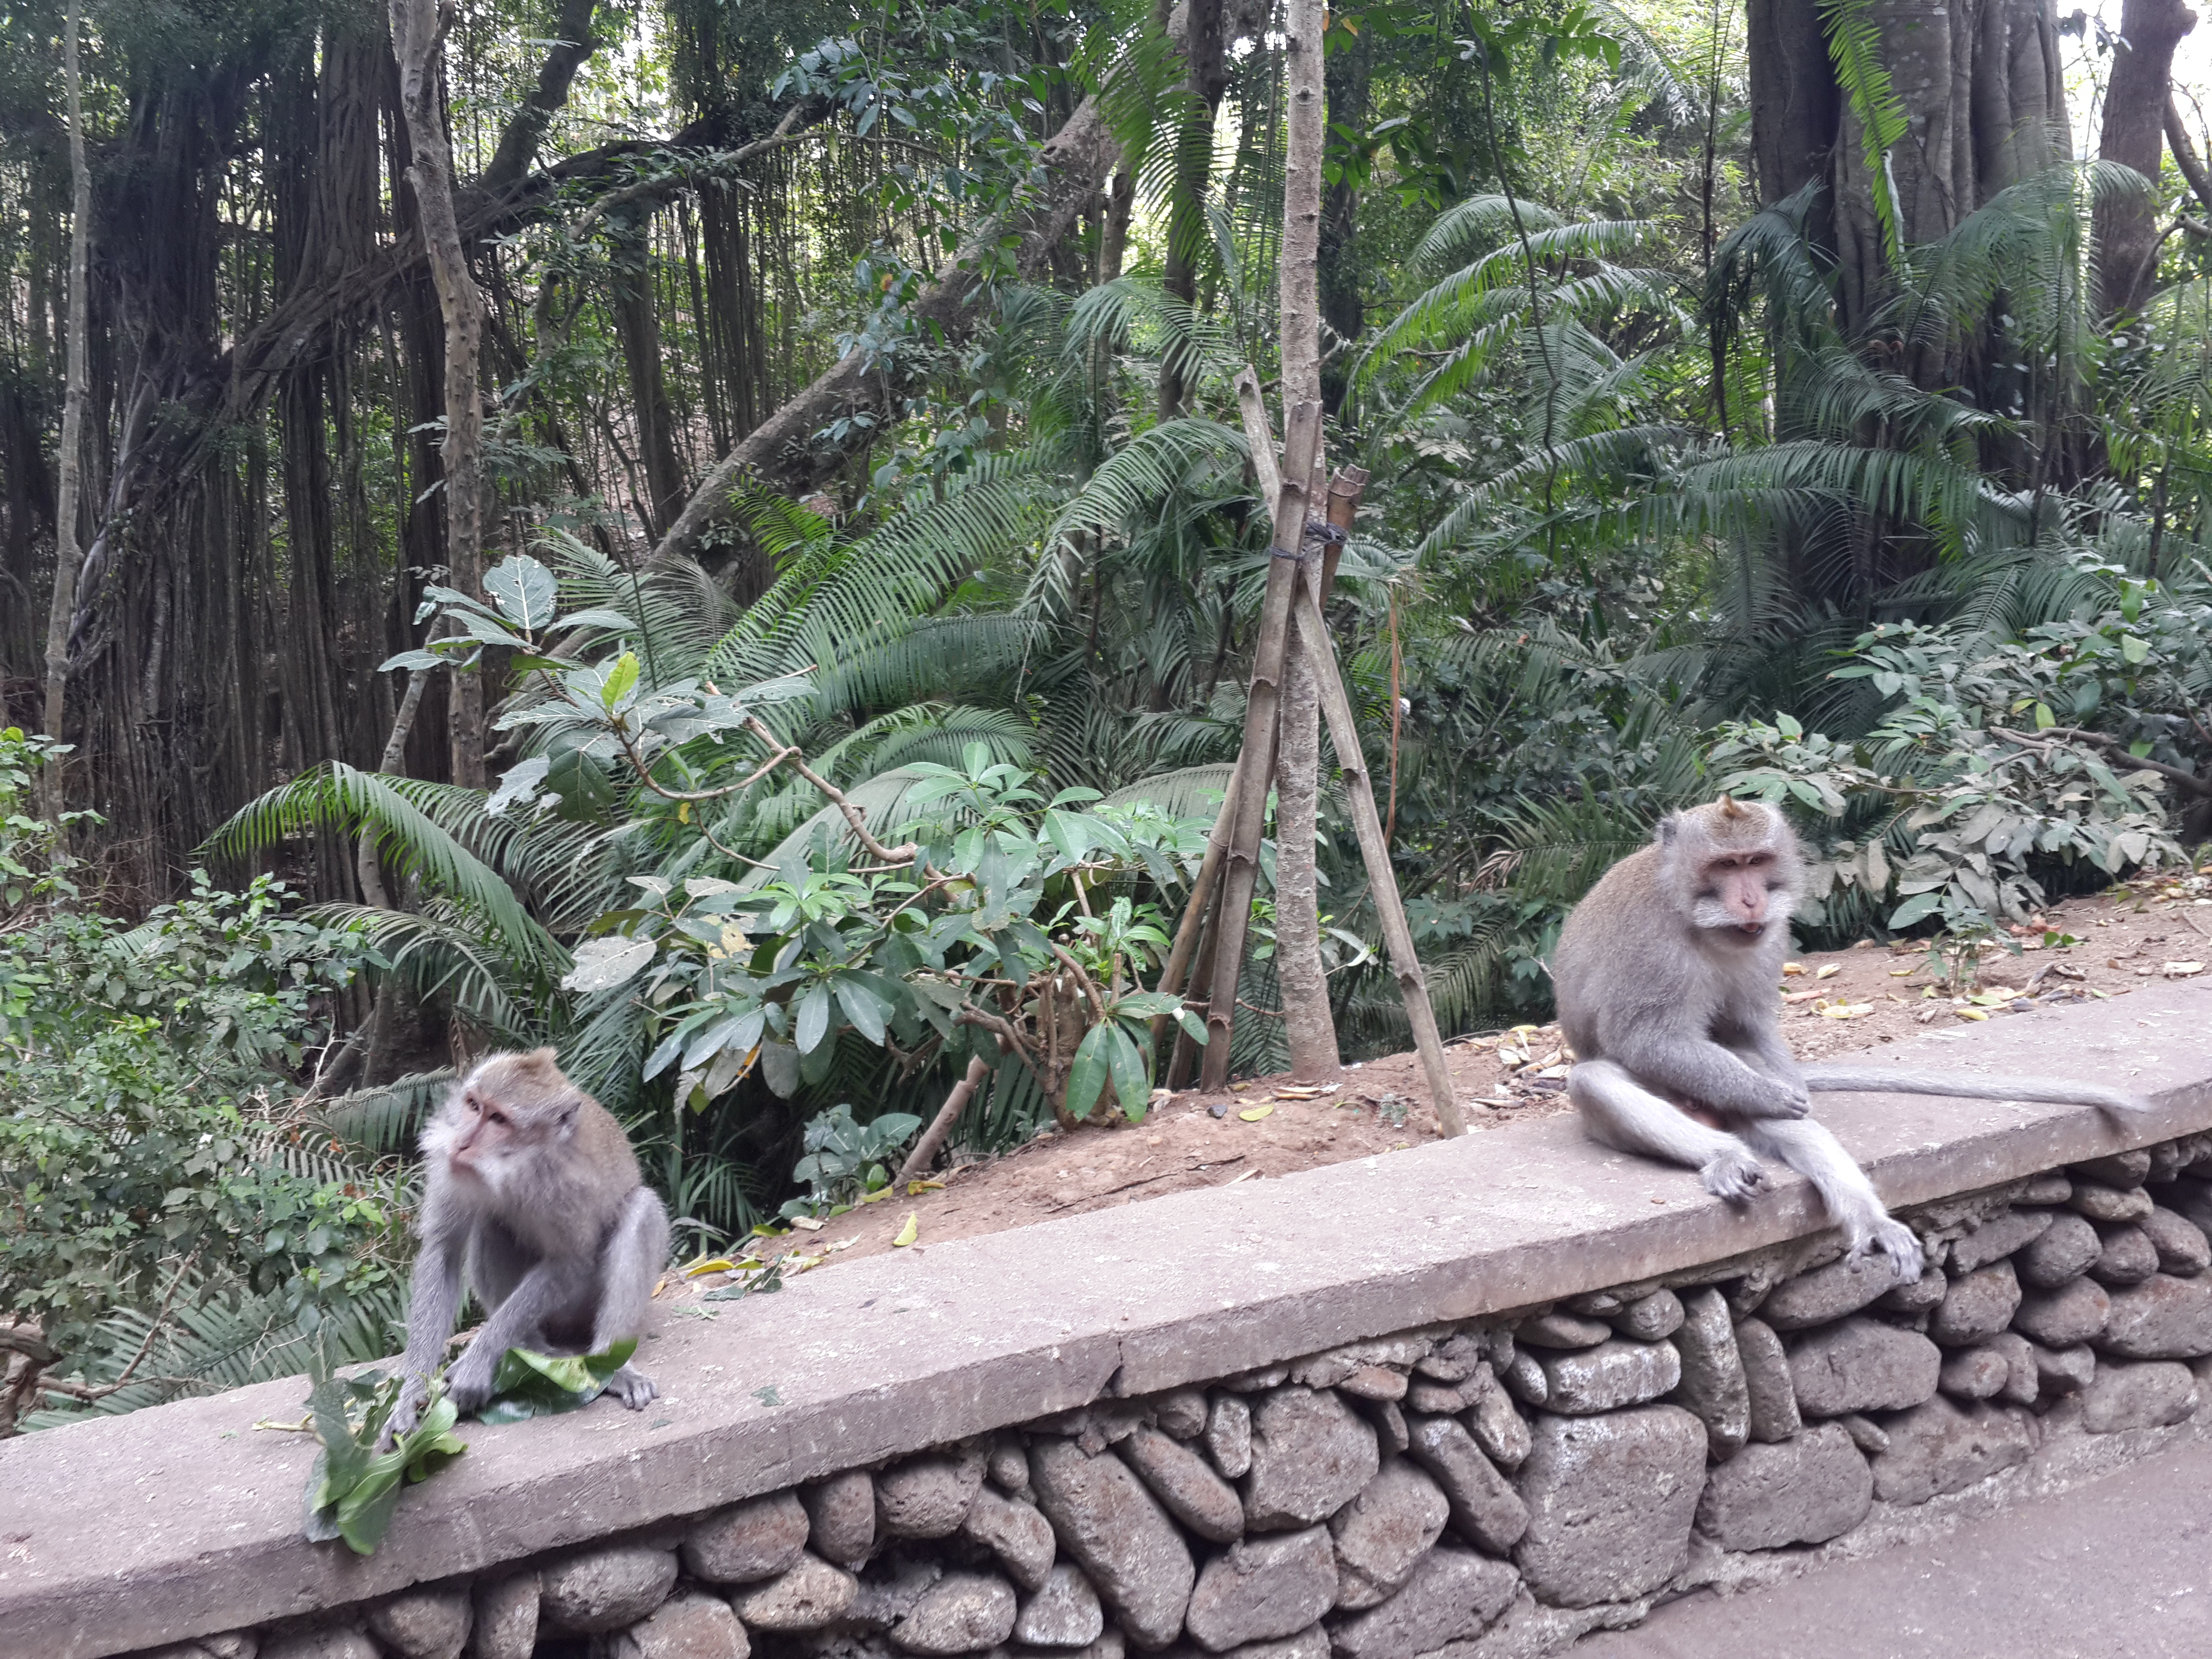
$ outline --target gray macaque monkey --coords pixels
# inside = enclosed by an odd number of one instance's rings
[[[1746,1201],[1767,1182],[1759,1158],[1773,1157],[1808,1177],[1846,1236],[1854,1259],[1879,1249],[1901,1279],[1918,1277],[1923,1256],[1915,1234],[1889,1216],[1869,1181],[1827,1129],[1808,1117],[1810,1091],[1881,1091],[2097,1106],[2112,1112],[2142,1112],[2148,1103],[2095,1085],[1851,1067],[1800,1067],[1781,1036],[1777,989],[1803,865],[1795,833],[1773,808],[1724,799],[1665,818],[1653,843],[1616,863],[1568,916],[1552,968],[1563,1034],[1577,1058],[1566,1085],[1588,1133],[1606,1145],[1698,1169],[1706,1189],[1730,1202]]]
[[[488,1316],[447,1377],[448,1395],[464,1415],[487,1401],[499,1359],[513,1346],[568,1354],[596,1352],[642,1333],[653,1291],[670,1252],[671,1231],[660,1199],[642,1183],[636,1158],[618,1121],[561,1073],[551,1048],[487,1057],[455,1085],[422,1137],[427,1182],[419,1228],[422,1242],[412,1279],[403,1395],[386,1429],[386,1443],[414,1426],[454,1324],[464,1274]],[[633,1411],[656,1397],[653,1382],[627,1363],[610,1377],[606,1389]]]

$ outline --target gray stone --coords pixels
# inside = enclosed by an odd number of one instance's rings
[[[1489,1390],[1498,1386],[1486,1364],[1455,1383],[1421,1378],[1413,1382],[1405,1397],[1405,1407],[1417,1413],[1435,1415],[1452,1415],[1469,1409]]]
[[[987,1651],[1008,1640],[1014,1630],[1018,1606],[1013,1588],[994,1574],[950,1571],[923,1592],[911,1609],[889,1632],[891,1642],[908,1652],[929,1656],[945,1656]]]
[[[1918,1279],[1894,1285],[1873,1304],[1881,1310],[1907,1315],[1930,1313],[1942,1302],[1949,1287],[1949,1279],[1941,1268],[1931,1267],[1925,1268]]]
[[[2048,1210],[2014,1210],[1987,1220],[1976,1231],[1952,1242],[1949,1262],[1954,1272],[1966,1274],[2008,1255],[2035,1240],[2052,1224],[2053,1217]]]
[[[2040,1394],[2058,1396],[2082,1392],[2092,1383],[2099,1368],[2094,1351],[2087,1346],[2053,1349],[2031,1344],[2031,1351],[2037,1370]]]
[[[1085,1648],[1098,1639],[1105,1626],[1101,1601],[1087,1577],[1071,1563],[1054,1565],[1042,1584],[1022,1604],[1012,1634],[1018,1642],[1055,1649]]]
[[[1156,1430],[1139,1429],[1124,1443],[1123,1454],[1170,1514],[1199,1535],[1215,1541],[1229,1542],[1242,1535],[1244,1523],[1243,1508],[1237,1494],[1203,1459],[1188,1447]]]
[[[1379,1468],[1379,1450],[1374,1430],[1334,1394],[1294,1386],[1274,1390],[1261,1401],[1254,1413],[1251,1436],[1251,1467],[1242,1485],[1246,1526],[1255,1530],[1285,1530],[1323,1520],[1364,1486]]]
[[[1046,1441],[1030,1449],[1031,1484],[1063,1551],[1082,1567],[1107,1604],[1118,1614],[1127,1635],[1147,1649],[1164,1646],[1179,1633],[1197,1571],[1188,1546],[1172,1520],[1133,1470],[1115,1455],[1089,1456],[1066,1442]]]
[[[1899,1409],[1917,1406],[1936,1393],[1942,1352],[1924,1336],[1856,1316],[1838,1324],[1803,1334],[1790,1346],[1788,1367],[1800,1413],[1808,1418],[1830,1417],[1854,1412]]]
[[[1448,1383],[1466,1380],[1478,1365],[1484,1365],[1485,1345],[1477,1335],[1459,1332],[1440,1343],[1413,1366],[1417,1375]]]
[[[811,1541],[816,1553],[829,1561],[852,1567],[866,1560],[874,1550],[876,1535],[876,1504],[872,1477],[866,1471],[855,1469],[800,1489],[800,1498],[810,1520]]]
[[[1674,1402],[1696,1414],[1705,1425],[1711,1455],[1724,1461],[1747,1443],[1749,1432],[1749,1395],[1735,1335],[1723,1297],[1709,1286],[1692,1292],[1680,1303],[1686,1317],[1673,1339],[1681,1364],[1681,1380],[1674,1395]]]
[[[1028,1470],[1026,1452],[1020,1440],[1012,1434],[1000,1436],[993,1444],[986,1462],[986,1478],[1000,1491],[1012,1496],[1028,1492]],[[872,1492],[867,1512],[871,1534],[868,1546],[872,1546],[873,1506]],[[820,1540],[816,1540],[817,1550],[821,1547]]]
[[[1379,1452],[1385,1457],[1403,1453],[1409,1443],[1405,1414],[1396,1401],[1361,1401],[1362,1413],[1376,1431]]]
[[[2161,1190],[2159,1203],[2153,1207],[2167,1208],[2212,1236],[2212,1186],[2198,1177],[2212,1175],[2212,1167],[2198,1164],[2185,1172],[2189,1178],[2178,1181]]]
[[[1857,1413],[1850,1413],[1832,1420],[1836,1425],[1844,1430],[1858,1449],[1870,1456],[1888,1449],[1890,1442],[1887,1431],[1870,1419]]]
[[[1338,1659],[1413,1659],[1481,1633],[1512,1601],[1520,1580],[1508,1565],[1461,1549],[1437,1548],[1423,1558],[1406,1586],[1382,1605],[1332,1623],[1332,1640]]]
[[[673,1596],[647,1619],[617,1638],[611,1648],[612,1659],[748,1659],[751,1648],[747,1631],[726,1602],[712,1595],[687,1594]]]
[[[947,1536],[957,1531],[981,1485],[984,1459],[925,1456],[905,1462],[876,1476],[875,1489],[878,1535],[888,1539],[930,1539]]]
[[[1356,1610],[1376,1605],[1403,1584],[1421,1557],[1437,1541],[1449,1512],[1448,1501],[1437,1483],[1406,1458],[1388,1459],[1373,1480],[1328,1522],[1339,1569],[1338,1607]]]
[[[1513,1556],[1530,1589],[1542,1601],[1564,1607],[1632,1599],[1660,1587],[1686,1565],[1691,1529],[1705,1475],[1706,1443],[1703,1425],[1689,1413],[1674,1406],[1656,1405],[1591,1418],[1542,1417],[1534,1427],[1533,1450],[1517,1480],[1531,1518]]]
[[[2068,1165],[2068,1174],[2112,1188],[2126,1189],[2140,1186],[2153,1170],[2154,1158],[2149,1149],[2137,1149]]]
[[[1186,1621],[1189,1636],[1216,1654],[1243,1644],[1289,1638],[1317,1620],[1335,1601],[1338,1587],[1336,1560],[1328,1529],[1316,1526],[1299,1532],[1240,1541],[1207,1562],[1191,1595]]]
[[[1542,1362],[1547,1377],[1549,1409],[1564,1414],[1577,1415],[1613,1410],[1656,1399],[1672,1391],[1681,1379],[1680,1356],[1668,1342],[1644,1343],[1613,1338],[1593,1348],[1544,1356]]]
[[[1230,1650],[1222,1659],[1329,1659],[1331,1649],[1326,1627],[1317,1623],[1292,1636],[1279,1640],[1245,1644]]]
[[[2109,1316],[2094,1341],[2100,1352],[2129,1359],[2192,1358],[2212,1353],[2212,1283],[2157,1274],[2138,1285],[2111,1292]]]
[[[667,1597],[678,1571],[675,1552],[632,1543],[586,1551],[540,1569],[539,1622],[541,1631],[558,1634],[593,1634],[612,1631],[645,1618]]]
[[[2138,1224],[2154,1246],[2160,1271],[2177,1277],[2195,1277],[2212,1267],[2212,1243],[2199,1226],[2168,1208],[2156,1207]]]
[[[2148,1214],[2154,1205],[2148,1193],[2140,1187],[2124,1189],[2075,1179],[2069,1207],[2093,1220],[2111,1222],[2136,1220]]]
[[[1466,1419],[1479,1447],[1498,1467],[1508,1471],[1517,1468],[1527,1455],[1530,1445],[1529,1429],[1505,1389],[1493,1379],[1492,1383],[1477,1401]]]
[[[1618,1312],[1606,1317],[1618,1334],[1638,1340],[1656,1341],[1672,1336],[1680,1328],[1686,1316],[1683,1304],[1673,1291],[1662,1288],[1630,1303]]]
[[[1198,1438],[1204,1431],[1208,1418],[1207,1399],[1202,1389],[1187,1388],[1170,1391],[1154,1397],[1152,1405],[1156,1424],[1161,1431],[1177,1440],[1188,1441]]]
[[[2177,1424],[2195,1413],[2198,1402],[2196,1381],[2187,1366],[2167,1360],[2137,1364],[2105,1364],[2082,1394],[2081,1422],[2086,1431],[2098,1434]]]
[[[471,1650],[473,1659],[530,1659],[537,1644],[540,1596],[539,1576],[533,1571],[478,1581],[472,1589],[472,1638]]]
[[[1528,1522],[1528,1509],[1522,1497],[1480,1450],[1466,1428],[1454,1418],[1426,1418],[1410,1420],[1411,1443],[1407,1455],[1431,1474],[1448,1500],[1451,1524],[1463,1537],[1486,1549],[1502,1553],[1523,1535]]]
[[[2039,1393],[2039,1380],[2033,1345],[2018,1334],[2008,1331],[1994,1336],[1984,1346],[2003,1358],[2007,1365],[2007,1379],[1996,1397],[2009,1403],[2025,1406],[2033,1405]]]
[[[1525,1404],[1540,1407],[1547,1401],[1548,1384],[1543,1369],[1532,1352],[1524,1351],[1517,1353],[1498,1373],[1502,1382],[1513,1395]]]
[[[2013,1327],[2030,1339],[2048,1346],[2066,1346],[2085,1341],[2102,1332],[2110,1314],[2111,1299],[2104,1286],[2082,1277],[2051,1291],[2027,1293],[2013,1321]]]
[[[1423,1334],[1408,1334],[1344,1345],[1298,1360],[1290,1369],[1290,1381],[1316,1389],[1335,1387],[1357,1372],[1371,1366],[1411,1366],[1430,1352],[1433,1338]]]
[[[1781,1443],[1753,1445],[1710,1473],[1696,1510],[1697,1528],[1727,1550],[1771,1549],[1794,1544],[1817,1544],[1838,1536],[1861,1523],[1870,1509],[1873,1493],[1872,1473],[1849,1432],[1838,1424],[1822,1424]]]
[[[2112,1224],[2098,1228],[2102,1247],[2099,1259],[2087,1269],[2089,1276],[2110,1288],[2136,1285],[2150,1278],[2159,1268],[2159,1255],[2154,1245],[2139,1224]]]
[[[1930,1316],[1927,1336],[1947,1347],[1969,1346],[2008,1327],[2022,1295],[2011,1261],[2002,1259],[1953,1280],[1942,1301]]]
[[[2103,1245],[2091,1223],[2071,1213],[2056,1216],[2049,1228],[2018,1252],[2014,1260],[2020,1282],[2031,1290],[2056,1290],[2081,1276],[2100,1255]]]
[[[1745,1317],[1735,1323],[1735,1336],[1747,1386],[1748,1437],[1764,1443],[1784,1441],[1798,1432],[1802,1424],[1789,1363],[1778,1334],[1759,1319]]]
[[[1233,1395],[1214,1398],[1205,1432],[1205,1445],[1216,1469],[1228,1480],[1241,1479],[1249,1470],[1251,1415],[1248,1401]]]
[[[1980,1400],[1996,1397],[2005,1389],[2012,1373],[2008,1358],[1988,1346],[1954,1350],[1944,1356],[1937,1382],[1941,1391],[1957,1398]]]
[[[260,1640],[252,1631],[234,1631],[199,1638],[197,1644],[216,1659],[257,1659]]]
[[[1126,1645],[1122,1632],[1109,1623],[1105,1625],[1099,1638],[1086,1647],[1078,1650],[1040,1648],[1017,1643],[1007,1650],[1012,1659],[1125,1659]]]
[[[404,1592],[372,1608],[366,1620],[370,1634],[404,1659],[457,1659],[467,1641],[472,1622],[471,1601],[465,1583],[441,1588],[417,1588]]]
[[[1279,1364],[1252,1370],[1219,1379],[1216,1386],[1238,1394],[1261,1393],[1279,1386],[1290,1376],[1290,1365]]]
[[[260,1659],[382,1659],[378,1647],[365,1632],[349,1626],[290,1632],[275,1638],[259,1649]]]
[[[1923,1503],[1936,1495],[1960,1491],[1997,1472],[2025,1462],[2033,1451],[2033,1433],[2025,1413],[1979,1402],[1966,1409],[1940,1395],[1887,1422],[1890,1449],[1872,1459],[1875,1495],[1885,1502],[1909,1505]]]
[[[730,1599],[732,1609],[749,1628],[775,1632],[802,1632],[819,1629],[835,1622],[852,1607],[858,1595],[859,1583],[853,1575],[809,1553],[802,1553],[797,1563],[777,1578],[743,1589]]]
[[[888,1569],[860,1579],[854,1601],[839,1620],[839,1626],[871,1635],[884,1633],[911,1612],[925,1592],[944,1577],[946,1567],[936,1552],[900,1552],[889,1558]]]
[[[1770,1292],[1759,1309],[1760,1318],[1778,1332],[1793,1331],[1832,1322],[1860,1310],[1895,1286],[1896,1279],[1886,1257],[1869,1256],[1854,1261],[1846,1259],[1783,1281]]]
[[[2071,1182],[2063,1173],[2051,1171],[2027,1178],[2014,1194],[2013,1203],[2024,1206],[2063,1206],[2070,1200],[2072,1190]]]
[[[1018,1587],[1034,1592],[1044,1584],[1055,1557],[1055,1542],[1050,1523],[1033,1504],[988,1488],[979,1492],[961,1525],[960,1534],[990,1549]]]
[[[1334,1385],[1344,1395],[1370,1401],[1395,1401],[1405,1399],[1408,1391],[1408,1381],[1404,1373],[1388,1366],[1370,1365],[1354,1371]]]
[[[790,1568],[807,1543],[811,1528],[808,1515],[797,1494],[788,1491],[745,1502],[711,1516],[691,1527],[680,1550],[684,1568],[691,1577],[715,1583],[749,1583],[774,1577]]]
[[[1516,1339],[1519,1345],[1553,1350],[1586,1348],[1603,1341],[1613,1334],[1611,1328],[1601,1321],[1556,1309],[1549,1314],[1521,1321],[1515,1329]]]

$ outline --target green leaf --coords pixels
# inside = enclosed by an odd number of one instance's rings
[[[1066,1092],[1067,1110],[1078,1119],[1087,1116],[1109,1079],[1111,1073],[1106,1044],[1114,1028],[1109,1023],[1094,1026],[1080,1042],[1071,1064]]]
[[[1204,1022],[1193,1010],[1180,1006],[1176,1012],[1175,1017],[1179,1026],[1199,1046],[1206,1046],[1210,1039]]]
[[[609,709],[614,708],[623,697],[636,685],[640,672],[639,661],[635,653],[624,651],[605,677],[600,693],[603,704]]]
[[[2128,635],[2121,638],[2122,655],[2130,665],[2139,665],[2148,659],[2150,648],[2148,643],[2136,635]]]
[[[816,981],[799,998],[794,1026],[794,1040],[800,1054],[811,1054],[828,1032],[831,1013],[831,992],[827,982]]]
[[[658,949],[653,940],[611,935],[581,942],[575,950],[574,966],[560,980],[563,988],[583,994],[591,994],[610,989],[626,982],[652,961]]]
[[[411,671],[433,669],[444,665],[447,659],[428,649],[412,649],[394,654],[380,664],[376,672],[380,672],[404,669]]]
[[[503,559],[483,576],[483,587],[502,617],[515,626],[534,634],[553,623],[557,600],[557,583],[550,569],[529,555],[517,554]]]
[[[1887,926],[1893,929],[1905,927],[1922,920],[1940,908],[1942,898],[1942,892],[1941,889],[1921,893],[1905,901],[1889,917]]]
[[[494,1378],[492,1400],[476,1413],[476,1421],[500,1425],[574,1410],[599,1397],[609,1378],[635,1353],[636,1339],[619,1341],[603,1352],[582,1356],[553,1356],[519,1347],[509,1348],[501,1357]]]
[[[888,1006],[870,988],[853,978],[841,975],[835,982],[836,998],[852,1024],[870,1043],[880,1046],[884,1042]]]
[[[1099,1028],[1110,1033],[1107,1048],[1108,1060],[1124,1115],[1132,1124],[1141,1121],[1149,1106],[1151,1085],[1150,1068],[1144,1052],[1124,1027],[1116,1021]]]
[[[2039,730],[2049,729],[2057,724],[2055,715],[2046,703],[2039,701],[2034,707],[2035,724]]]

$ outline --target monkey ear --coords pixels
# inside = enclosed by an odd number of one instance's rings
[[[1723,817],[1731,820],[1739,820],[1749,816],[1748,809],[1734,797],[1724,795],[1718,799],[1716,804]]]
[[[1681,815],[1676,812],[1668,814],[1660,822],[1656,828],[1656,841],[1661,847],[1672,847],[1679,832]]]

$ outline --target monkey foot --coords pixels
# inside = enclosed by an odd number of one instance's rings
[[[651,1379],[629,1364],[624,1364],[609,1376],[604,1390],[620,1401],[623,1405],[634,1411],[641,1410],[657,1396],[657,1388]]]
[[[1922,1276],[1925,1265],[1924,1249],[1917,1236],[1905,1224],[1886,1218],[1866,1234],[1854,1238],[1846,1259],[1856,1262],[1877,1251],[1887,1259],[1894,1276],[1899,1283],[1915,1282]]]
[[[1745,1203],[1769,1184],[1766,1175],[1756,1158],[1745,1150],[1733,1149],[1717,1153],[1700,1170],[1701,1180],[1707,1191],[1731,1203]]]

